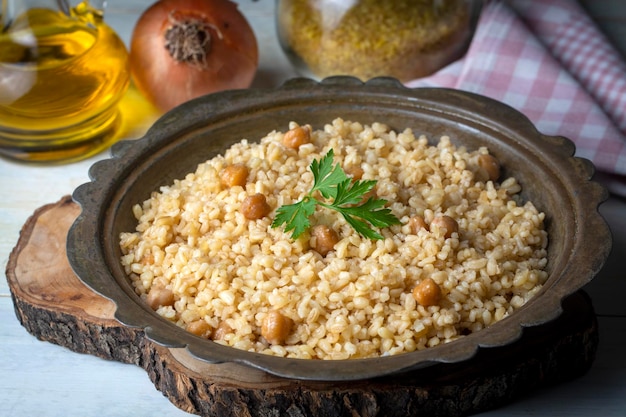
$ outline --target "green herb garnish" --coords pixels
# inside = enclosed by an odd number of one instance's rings
[[[314,183],[312,188],[302,200],[296,203],[282,206],[277,209],[276,216],[272,224],[272,229],[285,224],[285,232],[292,232],[291,238],[296,239],[311,226],[309,218],[315,211],[317,205],[339,212],[346,220],[360,235],[374,240],[383,239],[382,235],[373,230],[369,225],[380,228],[400,223],[399,219],[393,215],[390,209],[384,207],[388,200],[370,197],[363,203],[364,196],[373,189],[377,181],[373,180],[361,180],[353,181],[338,164],[333,164],[334,151],[330,149],[326,155],[319,160],[312,161],[310,168],[314,177]],[[315,191],[319,193],[326,201],[315,198]]]

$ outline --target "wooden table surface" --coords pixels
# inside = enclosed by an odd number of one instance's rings
[[[34,338],[17,321],[6,280],[0,280],[0,416],[14,417],[33,416],[45,417],[54,416],[184,416],[188,414],[178,409],[156,390],[143,370],[136,366],[106,361],[91,356],[74,353],[66,349]],[[600,344],[597,358],[588,374],[570,382],[538,391],[498,410],[480,414],[484,416],[588,416],[596,414],[603,417],[626,416],[626,293],[626,200],[613,195],[600,209],[612,229],[614,236],[613,251],[604,269],[586,289],[591,296],[598,316],[600,328]],[[88,169],[95,161],[108,157],[108,151],[84,161],[60,166],[34,167],[0,160],[0,263],[5,267],[11,250],[17,241],[20,229],[34,210],[45,204],[55,202],[88,180]],[[249,20],[257,34],[261,52],[259,71],[254,86],[272,87],[295,75],[279,48],[273,25],[274,0],[239,0],[240,8]],[[622,53],[626,50],[626,3],[622,0],[584,0],[584,4]],[[138,14],[151,3],[147,0],[109,1],[106,19],[127,43]],[[148,116],[132,135],[137,138],[153,119]]]

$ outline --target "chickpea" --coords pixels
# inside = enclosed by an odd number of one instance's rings
[[[245,217],[250,220],[254,220],[262,218],[268,215],[271,210],[269,205],[266,200],[266,198],[262,193],[259,193],[246,197],[242,203],[241,207],[241,211],[244,216]]]
[[[356,181],[357,180],[361,180],[363,176],[364,172],[364,170],[359,166],[354,165],[349,167],[345,168],[345,171],[347,175],[351,176],[352,179]]]
[[[284,134],[283,141],[283,145],[289,148],[293,149],[297,149],[303,145],[311,142],[311,132],[309,126],[298,126],[288,131]]]
[[[434,218],[431,223],[431,230],[438,229],[442,233],[445,238],[449,238],[454,233],[458,232],[458,223],[452,217],[445,215]]]
[[[483,169],[486,173],[490,181],[497,181],[499,178],[501,173],[500,171],[501,169],[499,161],[496,158],[489,154],[481,154],[478,158],[478,163],[479,167]]]
[[[186,326],[186,330],[191,333],[198,336],[208,338],[211,334],[211,327],[204,319],[200,319],[190,323]]]
[[[315,226],[311,229],[311,247],[323,256],[326,256],[329,251],[333,250],[335,245],[339,240],[338,234],[331,228],[329,226],[320,224]]]
[[[417,234],[421,229],[425,229],[428,230],[428,226],[426,222],[422,216],[415,216],[410,218],[409,223],[410,229],[413,234]]]
[[[249,172],[247,167],[242,164],[232,164],[222,169],[219,175],[221,184],[226,187],[241,186],[245,186]]]
[[[173,292],[170,290],[162,287],[154,286],[149,291],[146,298],[147,303],[153,310],[157,310],[160,306],[172,306],[175,300]]]
[[[261,335],[271,344],[276,344],[278,345],[283,343],[291,331],[294,322],[289,318],[277,311],[270,311],[263,321],[262,324]]]
[[[213,333],[213,340],[223,340],[226,334],[232,332],[232,328],[226,323],[227,322],[221,321],[218,326]]]
[[[413,296],[416,301],[421,305],[426,307],[431,306],[437,305],[441,298],[441,289],[437,283],[431,278],[426,278],[417,285],[413,290]]]

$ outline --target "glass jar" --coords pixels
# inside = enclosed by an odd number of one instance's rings
[[[390,76],[404,82],[429,75],[460,57],[465,53],[472,37],[482,1],[466,0],[277,0],[276,21],[278,36],[283,49],[297,71],[302,75],[318,79],[334,75],[352,75],[364,81],[377,76]]]
[[[0,15],[0,155],[21,161],[42,162],[70,161],[87,157],[109,146],[116,138],[116,133],[121,123],[117,105],[129,86],[130,78],[127,49],[119,37],[103,20],[104,1],[83,1],[73,4],[67,0],[2,0]]]

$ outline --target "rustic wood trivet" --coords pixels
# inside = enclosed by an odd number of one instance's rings
[[[89,290],[74,274],[66,260],[65,240],[68,229],[81,210],[69,196],[38,209],[23,227],[19,241],[10,256],[6,272],[17,316],[22,325],[38,339],[58,344],[77,352],[137,365],[145,369],[154,385],[176,406],[188,412],[205,416],[244,416],[249,417],[284,416],[299,417],[340,416],[407,416],[452,417],[470,415],[509,403],[538,388],[578,377],[587,372],[594,359],[598,343],[597,321],[589,298],[582,290],[565,301],[563,316],[548,325],[527,329],[520,340],[506,347],[481,350],[474,358],[459,364],[441,364],[419,371],[398,376],[355,382],[312,382],[284,379],[238,364],[208,364],[191,357],[182,349],[168,349],[146,340],[143,331],[123,326],[113,318],[114,304]]]

